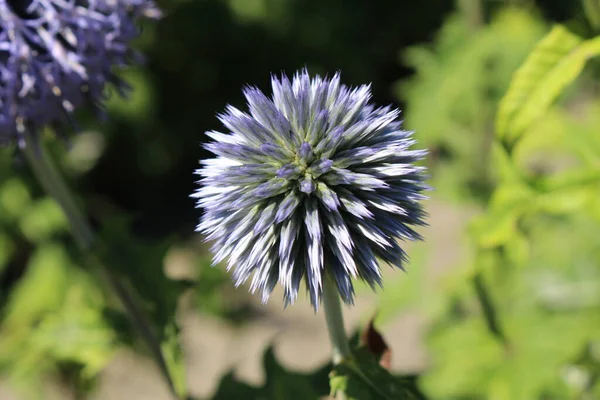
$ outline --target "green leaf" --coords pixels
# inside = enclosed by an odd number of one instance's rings
[[[264,353],[263,364],[266,376],[266,383],[261,387],[254,387],[236,380],[232,372],[223,377],[216,392],[211,400],[227,400],[234,399],[257,400],[319,400],[328,394],[328,374],[331,369],[331,365],[326,365],[309,374],[303,374],[287,370],[278,363],[273,348],[269,347]]]
[[[253,387],[236,379],[233,373],[229,373],[222,377],[215,394],[213,395],[212,400],[227,400],[236,399],[257,400],[261,398],[260,395],[261,390],[259,388]]]
[[[574,168],[561,173],[554,174],[544,179],[539,179],[537,183],[541,193],[537,197],[534,205],[536,210],[547,213],[561,215],[572,214],[580,211],[589,213],[593,216],[597,205],[598,193],[600,189],[600,169],[584,167],[585,168]]]
[[[512,183],[522,184],[523,180],[523,177],[511,154],[499,143],[495,142],[492,147],[493,164],[496,168],[499,180],[505,184]]]
[[[420,145],[431,150],[428,164],[432,177],[430,182],[438,195],[453,201],[461,201],[465,198],[479,200],[488,196],[490,183],[489,170],[483,166],[487,164],[489,141],[489,128],[492,124],[497,103],[507,90],[513,73],[523,62],[545,32],[545,24],[537,13],[522,9],[505,7],[494,12],[490,21],[473,35],[465,18],[456,14],[448,16],[432,45],[422,45],[404,50],[401,57],[405,63],[417,72],[410,78],[401,80],[397,87],[397,93],[406,104],[405,122],[407,127],[416,131],[415,135]]]
[[[134,237],[130,233],[128,218],[116,218],[105,222],[104,227],[100,235],[102,247],[98,249],[103,263],[128,285],[134,288],[140,302],[145,306],[144,311],[148,315],[161,348],[163,357],[175,390],[180,398],[184,398],[187,394],[187,387],[182,353],[179,343],[179,329],[175,320],[175,316],[178,298],[188,286],[169,278],[165,275],[163,262],[165,255],[171,244],[166,240],[162,242],[145,243]]]
[[[509,142],[515,142],[535,119],[542,115],[545,111],[570,83],[579,75],[588,59],[600,54],[600,37],[585,41],[560,25],[553,28],[531,53],[525,62],[516,72],[506,94],[500,103],[496,121],[496,127],[497,135]]]
[[[63,362],[74,362],[82,365],[82,374],[84,378],[91,379],[101,371],[111,359],[116,349],[116,337],[110,326],[106,323],[101,309],[89,299],[90,285],[78,283],[70,286],[63,305],[59,312],[48,314],[32,333],[30,340],[31,346],[45,349],[52,357]]]
[[[555,174],[539,181],[540,189],[546,192],[551,192],[561,190],[568,190],[573,188],[582,187],[593,185],[598,185],[600,182],[600,168],[583,168],[579,169],[572,169],[559,174]]]
[[[480,316],[466,307],[453,318],[449,315],[435,325],[428,342],[432,361],[431,367],[421,381],[428,397],[451,400],[483,398],[497,400],[564,399],[580,398],[576,396],[562,396],[555,393],[552,385],[565,378],[565,369],[576,360],[591,340],[597,340],[600,326],[598,284],[600,275],[597,264],[600,249],[593,233],[598,230],[598,224],[583,216],[565,224],[566,218],[547,218],[543,224],[536,216],[536,224],[532,226],[532,217],[528,220],[529,253],[526,268],[510,268],[506,252],[513,244],[509,241],[503,251],[488,251],[488,256],[493,254],[497,261],[483,267],[495,299],[501,322],[509,342],[507,347],[489,335]],[[540,393],[553,393],[546,397]]]
[[[527,262],[529,258],[530,254],[530,246],[527,238],[522,232],[516,232],[509,240],[506,244],[504,250],[506,253],[506,257],[508,261],[512,264],[520,267],[524,266]]]
[[[532,202],[535,198],[535,192],[522,184],[504,184],[496,189],[491,198],[488,212],[480,217],[474,220],[470,228],[470,232],[477,242],[477,244],[483,248],[493,248],[504,244],[512,238],[516,234],[517,224],[520,217],[532,207]]]
[[[24,325],[34,321],[46,313],[56,310],[63,303],[68,284],[68,268],[70,261],[65,250],[57,244],[49,244],[40,247],[36,250],[28,264],[26,276],[19,284],[11,294],[7,308],[7,313],[4,321],[5,327]]]
[[[185,362],[179,340],[179,329],[175,321],[170,321],[164,326],[162,335],[160,335],[161,343],[161,349],[165,362],[168,371],[172,380],[173,386],[177,394],[183,399],[187,394],[187,386]]]
[[[472,319],[437,329],[429,335],[429,346],[433,359],[433,365],[425,374],[422,379],[423,388],[428,395],[435,399],[477,398],[472,394],[484,392],[486,385],[493,376],[496,365],[501,364],[503,360],[503,349],[501,345],[488,331],[483,319]],[[465,349],[473,349],[473,354],[465,353]]]
[[[68,255],[61,246],[54,244],[46,244],[37,249],[28,265],[26,272],[10,295],[0,333],[0,368],[6,372],[12,384],[19,386],[28,386],[45,372],[49,372],[67,364],[75,367],[76,379],[90,382],[106,365],[117,348],[118,339],[104,317],[103,311],[104,301],[102,294],[87,274],[74,267]]]
[[[592,167],[596,165],[597,161],[600,157],[600,137],[597,133],[600,125],[600,104],[595,102],[587,103],[580,99],[577,105],[577,113],[567,108],[552,107],[535,123],[527,130],[527,134],[520,139],[511,150],[511,155],[515,162],[524,173],[535,176],[541,171],[550,173],[563,170],[568,167],[572,166],[574,162]]]
[[[383,400],[415,400],[424,399],[423,395],[419,392],[413,380],[401,377],[396,377],[380,366],[378,360],[364,346],[353,351],[353,358],[335,366],[330,376],[331,396],[344,396],[348,400],[368,400],[372,399]]]
[[[230,277],[225,268],[216,268],[211,265],[212,260],[209,254],[207,253],[197,258],[198,275],[195,290],[196,297],[195,302],[199,311],[224,318],[231,322],[242,322],[246,316],[243,308],[237,305],[234,298],[224,293],[224,287],[229,287]]]
[[[68,231],[69,224],[63,211],[54,199],[47,197],[37,201],[29,207],[28,212],[23,214],[20,221],[20,227],[25,236],[33,242],[40,242],[48,239],[57,233],[63,231]]]
[[[6,216],[15,217],[19,217],[23,215],[29,206],[31,199],[30,193],[26,185],[20,180],[16,178],[11,178],[4,183],[0,188],[0,206],[2,210],[2,214],[6,214]]]
[[[263,389],[263,397],[270,400],[319,400],[324,393],[319,393],[314,386],[309,376],[289,371],[283,368],[277,361],[272,347],[269,347],[265,353],[263,362],[267,377],[265,385]]]

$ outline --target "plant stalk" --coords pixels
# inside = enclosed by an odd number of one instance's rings
[[[347,337],[345,331],[342,308],[339,293],[333,281],[329,276],[325,276],[323,283],[323,295],[322,299],[329,336],[332,347],[332,361],[335,366],[351,358],[351,353]]]
[[[40,141],[36,142],[30,134],[25,134],[25,147],[23,151],[28,162],[37,179],[45,191],[59,204],[70,224],[73,238],[76,244],[84,254],[92,252],[96,242],[95,233],[84,216],[81,212],[57,168]],[[103,266],[99,262],[95,262],[102,277],[110,285],[125,309],[132,323],[140,333],[146,343],[149,347],[172,391],[177,395],[175,387],[162,353],[160,342],[155,336],[145,315],[119,278],[112,273],[109,269]]]
[[[585,14],[589,21],[591,26],[596,30],[600,29],[600,0],[583,0],[583,5]]]
[[[458,8],[465,16],[469,25],[469,28],[473,31],[477,31],[484,25],[483,7],[480,0],[458,0]]]
[[[508,341],[503,329],[499,321],[495,307],[490,294],[482,276],[481,273],[477,273],[473,278],[473,284],[479,302],[481,306],[484,318],[489,331],[490,331],[497,340],[505,346],[508,346]]]

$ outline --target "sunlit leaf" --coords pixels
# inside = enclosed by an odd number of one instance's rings
[[[0,188],[0,206],[2,210],[2,214],[6,214],[13,217],[20,217],[27,209],[31,200],[31,196],[28,188],[22,181],[16,178],[11,178],[4,182],[4,183]],[[1,215],[4,219],[6,215]]]
[[[470,229],[473,236],[479,245],[483,248],[490,248],[502,245],[508,241],[516,234],[517,224],[520,217],[528,210],[532,207],[532,203],[535,199],[535,192],[522,184],[506,184],[496,189],[490,201],[490,208],[488,212],[474,220]]]
[[[483,25],[474,36],[468,22],[462,15],[454,14],[449,16],[438,33],[432,46],[410,47],[403,52],[403,60],[417,72],[409,79],[403,79],[399,84],[399,92],[406,105],[406,126],[414,131],[420,145],[431,149],[429,159],[432,182],[439,196],[456,201],[485,198],[493,181],[490,175],[489,152],[491,131],[496,105],[507,89],[513,73],[525,59],[528,53],[545,32],[544,23],[534,11],[512,8],[504,8],[493,14],[490,23]]]
[[[38,200],[29,207],[28,212],[23,215],[20,221],[20,226],[22,231],[27,238],[33,242],[39,242],[50,238],[54,235],[60,232],[68,231],[69,225],[67,220],[62,210],[56,202],[52,199],[48,197]]]
[[[534,120],[544,113],[547,108],[580,73],[588,59],[600,54],[600,37],[585,41],[560,25],[553,28],[539,43],[516,73],[505,96],[500,103],[496,119],[496,132],[497,136],[513,143],[529,126]]]
[[[38,247],[28,264],[26,278],[21,281],[11,294],[5,318],[5,326],[14,326],[25,325],[34,321],[45,313],[58,309],[62,303],[68,286],[68,268],[70,261],[64,249],[55,243]]]
[[[79,372],[76,378],[84,381],[93,379],[106,365],[111,358],[118,345],[116,335],[104,317],[103,311],[104,300],[99,290],[86,274],[74,267],[65,250],[57,244],[50,243],[39,247],[28,264],[26,272],[11,292],[0,332],[0,369],[7,373],[11,382],[20,387],[26,386],[46,373],[57,369],[66,363],[76,366]]]

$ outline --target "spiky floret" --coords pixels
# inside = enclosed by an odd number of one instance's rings
[[[217,157],[202,161],[203,167],[196,171],[201,186],[193,195],[204,212],[197,230],[206,235],[206,240],[213,241],[214,264],[228,259],[228,270],[232,269],[235,285],[241,285],[251,277],[251,292],[260,291],[265,303],[278,282],[283,286],[286,305],[296,300],[302,281],[306,282],[312,305],[317,309],[321,299],[323,278],[327,274],[333,279],[343,300],[352,304],[354,295],[352,278],[360,278],[374,288],[383,284],[378,259],[402,269],[406,256],[397,239],[420,239],[411,226],[423,224],[424,214],[420,201],[424,199],[424,168],[414,164],[425,156],[425,151],[409,149],[414,143],[411,132],[402,129],[398,110],[387,107],[377,108],[370,103],[370,85],[351,88],[341,84],[339,73],[330,79],[317,76],[312,79],[304,69],[295,75],[291,81],[284,75],[272,78],[273,97],[269,98],[256,88],[248,87],[244,91],[249,110],[247,114],[229,105],[219,118],[229,133],[211,131],[206,134],[214,140],[204,146]]]
[[[105,83],[112,83],[122,92],[127,85],[114,74],[114,67],[121,67],[140,58],[129,48],[129,42],[139,34],[134,21],[139,17],[158,18],[160,13],[152,1],[138,0],[0,0],[0,141],[6,143],[17,141],[23,146],[25,130],[33,134],[46,125],[70,122],[70,116],[77,108],[87,105],[99,106],[104,97]]]

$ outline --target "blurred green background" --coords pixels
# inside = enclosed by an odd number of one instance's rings
[[[148,56],[146,65],[121,72],[133,88],[127,100],[112,95],[107,103],[108,118],[103,122],[81,112],[81,132],[71,138],[69,149],[49,131],[45,135],[48,147],[88,216],[105,238],[126,253],[118,268],[135,283],[154,320],[165,321],[177,315],[189,385],[194,395],[208,399],[219,385],[220,377],[232,368],[247,381],[264,382],[260,355],[272,341],[285,367],[307,370],[325,364],[329,352],[321,315],[314,316],[304,301],[284,311],[277,294],[265,308],[244,290],[234,290],[223,268],[210,268],[210,256],[194,229],[200,215],[191,198],[199,159],[210,156],[201,149],[205,131],[222,129],[214,115],[228,104],[243,107],[242,85],[251,84],[267,91],[271,73],[292,73],[306,65],[311,73],[330,74],[341,70],[344,83],[352,85],[372,82],[373,102],[401,107],[407,129],[415,130],[420,147],[431,150],[427,162],[435,190],[427,204],[431,226],[421,231],[427,241],[410,246],[408,273],[386,273],[386,290],[375,295],[360,286],[357,306],[348,312],[348,328],[358,328],[378,310],[377,321],[393,351],[394,371],[420,375],[419,385],[428,398],[461,400],[600,399],[600,65],[592,59],[580,76],[510,150],[509,162],[494,145],[494,119],[515,71],[554,23],[561,23],[583,38],[594,37],[600,2],[564,0],[425,0],[162,0],[166,16],[160,23],[146,23],[137,46]],[[44,195],[17,148],[0,150],[0,399],[168,399],[168,391],[110,293],[89,270],[89,261],[72,245],[68,224],[56,203]]]

